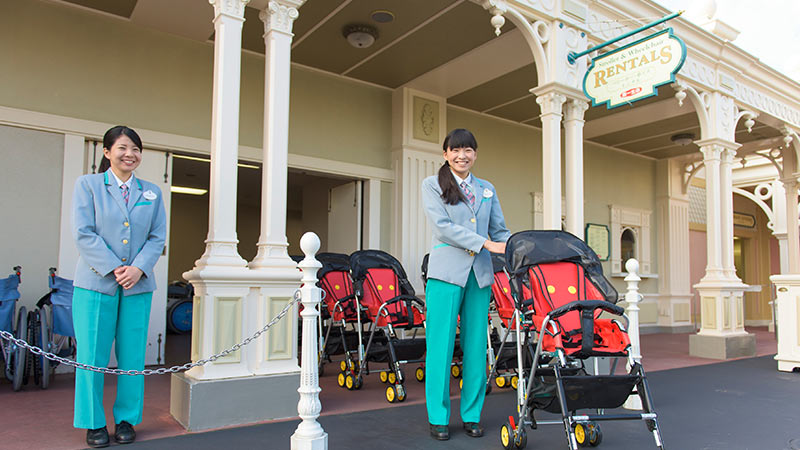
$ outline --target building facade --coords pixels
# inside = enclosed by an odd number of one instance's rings
[[[441,167],[441,141],[450,128],[472,129],[480,143],[475,173],[495,183],[510,230],[563,228],[583,238],[588,226],[607,231],[607,243],[595,242],[605,272],[621,291],[627,258],[640,260],[643,298],[640,315],[643,332],[692,332],[692,353],[722,359],[747,354],[755,342],[744,326],[772,323],[770,274],[800,274],[796,173],[800,123],[800,85],[735,46],[736,31],[714,17],[713,7],[691,21],[680,17],[667,23],[686,44],[687,57],[675,80],[644,101],[612,109],[591,106],[581,89],[588,57],[568,62],[569,52],[580,52],[670,13],[650,0],[482,0],[367,1],[361,0],[188,0],[176,1],[2,0],[0,53],[6,68],[0,90],[0,152],[5,209],[0,266],[23,265],[23,302],[32,305],[45,291],[48,266],[71,278],[77,256],[69,225],[72,187],[77,176],[94,171],[102,155],[100,139],[107,128],[123,123],[139,131],[146,149],[137,176],[159,183],[166,196],[170,231],[164,256],[157,267],[159,290],[154,297],[148,364],[162,363],[167,282],[187,279],[196,287],[191,359],[206,358],[254,333],[290,301],[301,279],[290,257],[299,253],[299,237],[307,230],[321,235],[322,250],[346,252],[375,247],[396,255],[419,288],[419,266],[431,239],[420,204],[419,183]],[[250,421],[295,415],[297,376],[296,313],[253,344],[218,361],[173,378],[173,413],[187,428],[198,429]],[[222,395],[240,395],[253,404],[251,415],[208,409]],[[637,35],[610,46],[615,49],[643,36]]]

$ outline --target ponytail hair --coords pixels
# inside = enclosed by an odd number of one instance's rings
[[[457,183],[450,169],[449,163],[446,160],[438,172],[438,183],[442,191],[441,197],[446,204],[454,205],[461,201],[466,201],[466,198]],[[451,130],[444,140],[443,145],[443,151],[446,152],[450,148],[471,148],[477,152],[478,147],[477,142],[473,134],[469,131],[462,128]]]

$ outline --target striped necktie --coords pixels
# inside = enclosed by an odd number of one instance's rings
[[[123,184],[119,186],[122,192],[122,197],[126,205],[128,204],[129,198],[129,188],[127,184]]]
[[[466,181],[462,181],[460,185],[460,186],[466,197],[471,207],[474,207],[475,203],[475,197],[472,193],[470,188]]]

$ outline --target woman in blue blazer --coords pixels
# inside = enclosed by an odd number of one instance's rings
[[[426,400],[431,436],[442,441],[449,438],[450,395],[449,390],[449,370],[452,359],[457,323],[460,315],[460,341],[463,352],[463,388],[461,392],[461,416],[467,436],[478,437],[484,435],[480,423],[480,416],[485,394],[487,334],[490,287],[494,280],[490,252],[503,253],[510,233],[506,226],[496,191],[492,184],[473,175],[470,171],[477,157],[477,143],[472,133],[464,129],[455,129],[448,134],[443,143],[444,162],[437,175],[426,178],[422,184],[422,199],[426,215],[432,227],[432,241],[429,260],[426,290],[426,346]]]
[[[152,295],[156,287],[153,268],[164,249],[166,230],[166,217],[160,189],[156,185],[137,178],[133,173],[142,161],[142,142],[135,130],[117,125],[106,132],[103,139],[104,157],[99,173],[80,176],[75,185],[72,216],[74,239],[79,252],[74,282],[73,317],[77,346],[77,362],[102,367],[108,365],[112,343],[116,341],[115,352],[120,370],[143,370]],[[76,376],[74,427],[87,429],[87,444],[92,447],[104,447],[110,445],[103,405],[103,374],[78,368]],[[143,376],[120,375],[117,380],[117,395],[113,410],[115,422],[115,440],[121,444],[135,441],[134,426],[142,421],[144,385]]]

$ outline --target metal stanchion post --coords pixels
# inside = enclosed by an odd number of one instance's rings
[[[301,291],[303,307],[302,316],[303,329],[301,356],[301,382],[298,390],[300,397],[298,404],[298,414],[302,420],[291,438],[291,450],[328,450],[328,437],[321,426],[317,421],[321,411],[318,365],[317,319],[319,315],[317,307],[321,300],[321,289],[316,286],[317,278],[317,272],[322,266],[315,256],[320,247],[320,241],[317,235],[311,232],[306,232],[301,239],[300,245],[305,257],[298,265],[303,274]]]
[[[641,362],[639,325],[639,308],[638,304],[642,298],[639,292],[639,283],[642,279],[638,276],[639,264],[636,259],[630,258],[625,265],[628,274],[624,279],[628,285],[628,289],[625,298],[627,304],[626,313],[629,319],[628,332],[631,344],[630,352],[633,359],[638,362]],[[641,398],[637,395],[631,395],[622,407],[627,409],[638,410],[642,409]]]

